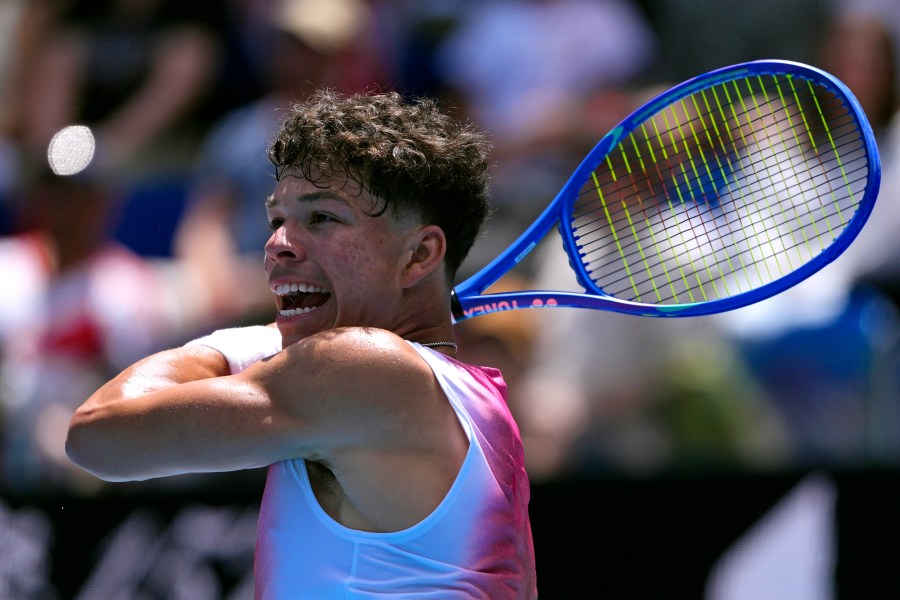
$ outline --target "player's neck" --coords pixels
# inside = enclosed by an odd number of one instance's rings
[[[420,343],[442,343],[434,348],[453,355],[456,349],[449,344],[455,343],[453,326],[450,317],[450,307],[449,292],[445,293],[442,289],[424,290],[408,295],[408,300],[404,305],[404,310],[397,324],[393,329],[395,333],[408,340]]]

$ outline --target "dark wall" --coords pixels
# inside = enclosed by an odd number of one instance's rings
[[[572,598],[636,599],[645,598],[703,598],[710,571],[728,548],[783,499],[811,476],[827,483],[835,493],[834,516],[836,566],[833,584],[838,599],[900,598],[900,581],[893,575],[900,558],[900,472],[875,470],[761,475],[674,475],[637,480],[611,477],[534,485],[531,506],[541,599]],[[192,600],[252,598],[252,560],[260,486],[243,481],[233,485],[227,475],[209,484],[186,489],[158,489],[124,485],[93,497],[4,498],[0,503],[0,598],[183,598]]]

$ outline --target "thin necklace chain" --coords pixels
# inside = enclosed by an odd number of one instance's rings
[[[440,341],[442,342],[420,343],[421,346],[428,347],[437,347],[444,346],[451,347],[455,350],[458,347],[456,343],[452,342],[444,341]]]

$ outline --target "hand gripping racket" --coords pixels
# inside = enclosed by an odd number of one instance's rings
[[[813,67],[785,61],[754,61],[709,72],[672,88],[642,106],[598,142],[539,218],[489,265],[453,289],[452,300],[454,322],[497,311],[535,307],[580,307],[649,316],[696,316],[732,310],[768,298],[804,280],[838,257],[858,234],[872,210],[880,182],[880,163],[873,133],[861,107],[846,86],[832,76]],[[486,294],[485,290],[527,256],[556,223],[570,263],[584,292],[526,291]]]

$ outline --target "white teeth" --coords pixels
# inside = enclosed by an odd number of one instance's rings
[[[288,284],[279,284],[274,287],[274,293],[278,295],[287,295],[293,293],[327,293],[326,289],[310,285],[294,283]]]
[[[319,307],[309,307],[305,308],[282,310],[278,311],[279,315],[283,317],[289,317],[308,313],[317,309]]]
[[[331,294],[325,288],[294,282],[275,285],[272,291],[279,296],[285,296],[298,293],[314,293]],[[290,317],[302,314],[310,313],[318,308],[318,306],[312,306],[314,307],[285,309],[277,310],[280,317]]]

